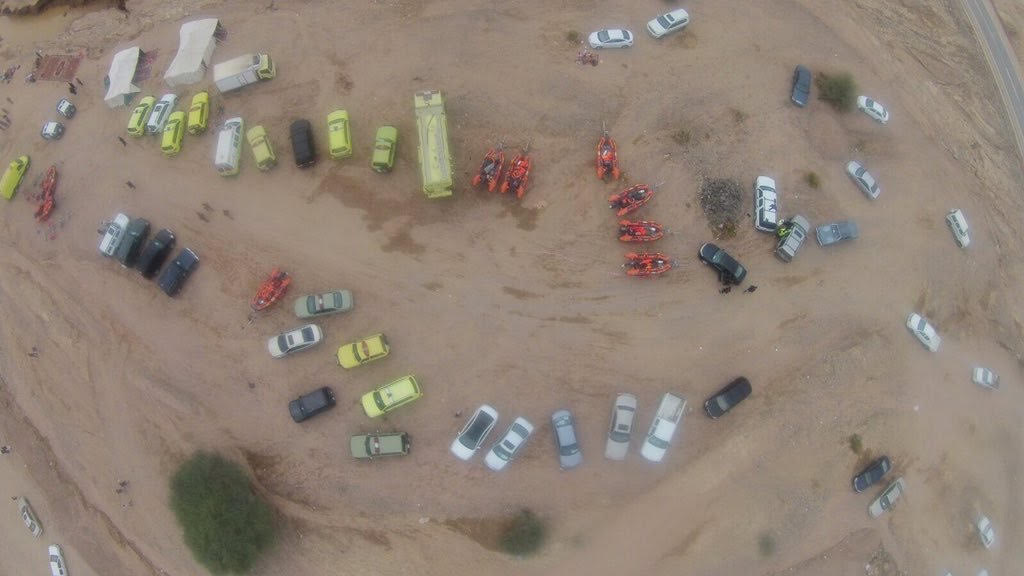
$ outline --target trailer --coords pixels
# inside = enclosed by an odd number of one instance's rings
[[[219,63],[214,66],[214,77],[215,83],[222,94],[259,81],[273,79],[276,75],[276,68],[269,54],[257,53],[243,55],[225,62]]]
[[[453,177],[454,167],[449,147],[444,98],[439,90],[416,92],[414,99],[417,127],[419,138],[418,158],[421,172],[423,192],[431,199],[451,196],[453,191]]]

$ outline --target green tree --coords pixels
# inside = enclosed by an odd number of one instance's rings
[[[215,574],[247,572],[260,554],[272,542],[274,531],[273,514],[269,506],[254,493],[247,476],[240,466],[216,454],[199,451],[182,464],[171,480],[171,506],[183,529],[185,542],[197,560]]]
[[[506,552],[516,555],[528,555],[539,549],[543,543],[546,536],[546,530],[542,521],[528,509],[523,509],[509,522],[501,538],[501,546]]]
[[[848,73],[828,74],[819,72],[814,80],[819,90],[819,99],[827,102],[839,111],[848,111],[853,108],[856,97],[856,85],[852,76]]]

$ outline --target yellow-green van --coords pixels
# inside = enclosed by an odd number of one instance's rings
[[[352,155],[351,137],[348,112],[344,110],[336,110],[328,115],[327,121],[328,123],[329,145],[330,153],[331,157],[337,159],[348,157]]]
[[[249,129],[247,133],[247,139],[250,145],[256,164],[261,171],[266,171],[274,167],[277,163],[276,156],[263,126],[258,125]]]
[[[146,96],[140,100],[139,104],[134,108],[127,127],[127,133],[132,136],[141,137],[145,132],[145,128],[151,111],[156,101],[155,97],[151,96]]]
[[[374,171],[382,173],[391,171],[394,165],[398,132],[394,126],[382,126],[377,130],[372,158],[372,167]]]
[[[187,130],[190,135],[199,135],[206,132],[209,112],[209,93],[202,91],[193,96],[188,114]]]
[[[0,179],[0,195],[9,200],[14,196],[21,182],[29,164],[29,156],[23,155],[11,162]]]
[[[182,111],[175,111],[169,117],[163,131],[161,144],[161,148],[164,154],[168,156],[173,156],[180,152],[183,137],[185,129],[185,113]]]

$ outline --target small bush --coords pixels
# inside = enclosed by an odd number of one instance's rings
[[[760,554],[764,557],[772,556],[776,550],[776,542],[774,536],[769,532],[762,532],[758,539],[758,546]]]
[[[854,453],[859,455],[863,449],[862,438],[858,434],[854,434],[849,437],[849,447]]]
[[[730,108],[730,113],[735,124],[741,124],[746,120],[747,116],[745,112],[737,108]]]
[[[673,140],[680,145],[684,146],[688,144],[691,140],[691,134],[686,128],[681,128],[673,133],[672,136]]]
[[[815,83],[819,91],[819,99],[827,102],[839,111],[848,111],[853,108],[856,97],[856,85],[852,76],[848,73],[840,73],[832,75],[824,73],[818,73],[815,79]]]
[[[507,552],[514,555],[528,555],[538,550],[542,545],[546,536],[546,529],[542,521],[528,509],[523,509],[510,521],[501,538],[501,546]]]
[[[271,509],[252,490],[248,477],[240,466],[216,454],[205,452],[197,452],[179,467],[171,481],[171,507],[183,529],[185,542],[197,560],[214,574],[248,572],[261,552],[272,542],[274,527]]]
[[[814,189],[818,189],[820,186],[820,178],[818,174],[814,171],[810,171],[805,174],[805,180],[808,185],[809,186]]]
[[[579,44],[581,41],[581,33],[575,30],[571,30],[566,33],[565,37],[567,42],[574,44]]]

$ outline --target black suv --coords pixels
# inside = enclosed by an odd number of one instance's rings
[[[737,261],[733,258],[724,250],[711,243],[704,243],[699,250],[699,258],[704,262],[714,268],[719,273],[719,278],[722,283],[739,285],[743,280],[747,273],[746,269]]]
[[[158,280],[158,284],[163,291],[169,296],[175,296],[179,291],[199,262],[198,256],[189,248],[184,248],[171,264],[163,271]]]
[[[301,396],[295,400],[291,401],[288,406],[291,416],[295,422],[301,422],[329,409],[335,405],[335,397],[333,391],[328,387],[323,387]]]
[[[150,229],[150,222],[143,218],[136,218],[131,220],[115,253],[115,257],[119,260],[122,266],[127,267],[133,267]]]
[[[752,391],[751,385],[747,378],[743,377],[738,377],[723,388],[714,395],[707,399],[704,405],[705,410],[709,417],[716,419],[726,413],[749,396]]]
[[[143,277],[148,278],[155,276],[171,251],[175,243],[176,239],[173,232],[166,228],[160,230],[146,245],[139,257],[136,265]]]
[[[301,119],[293,122],[290,127],[290,135],[294,157],[297,166],[301,168],[312,166],[316,162],[316,157],[311,126],[309,120]]]
[[[879,481],[891,468],[890,460],[886,456],[882,456],[873,462],[859,474],[853,478],[853,487],[856,492],[862,492],[872,485]]]

